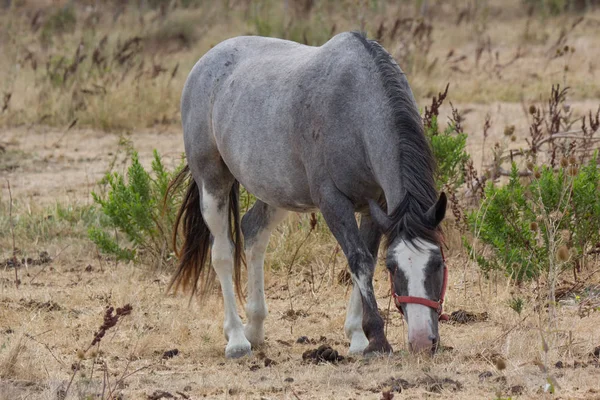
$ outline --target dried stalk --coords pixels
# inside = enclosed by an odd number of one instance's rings
[[[15,238],[14,229],[14,225],[12,217],[12,194],[11,189],[10,182],[7,178],[7,184],[9,195],[9,223],[12,239],[12,254],[13,266],[15,274],[15,285],[18,290],[20,283],[19,277],[18,279],[17,262],[16,254],[17,252]]]

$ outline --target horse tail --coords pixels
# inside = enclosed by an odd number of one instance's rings
[[[166,291],[173,289],[176,293],[180,287],[185,291],[191,288],[192,297],[197,290],[199,280],[204,270],[205,265],[210,256],[210,248],[211,234],[202,216],[200,208],[200,195],[197,183],[191,176],[189,167],[187,164],[182,170],[170,183],[167,190],[167,196],[173,193],[183,185],[187,183],[187,189],[176,217],[173,229],[172,246],[179,261],[179,265]],[[183,244],[180,250],[178,246],[179,225],[182,225]]]
[[[173,230],[172,244],[176,255],[179,259],[179,265],[166,291],[173,289],[176,293],[180,287],[186,292],[191,288],[191,297],[198,291],[198,283],[204,274],[204,284],[199,294],[203,295],[208,292],[214,281],[215,276],[214,272],[206,271],[205,266],[210,259],[211,233],[202,216],[200,206],[200,192],[196,182],[192,177],[187,164],[178,175],[170,182],[166,196],[171,194],[182,185],[187,184],[187,190],[176,217]],[[229,220],[232,225],[231,230],[231,236],[234,246],[234,281],[239,299],[243,299],[241,287],[241,264],[245,261],[243,255],[243,248],[239,214],[239,183],[235,181],[229,196]],[[178,237],[180,224],[183,232],[183,244],[180,250],[178,247]]]
[[[242,273],[241,269],[242,265],[246,263],[243,244],[240,220],[239,195],[239,183],[236,179],[231,189],[229,197],[229,217],[231,232],[231,237],[233,244],[234,280],[237,296],[243,304],[244,299],[241,281]]]

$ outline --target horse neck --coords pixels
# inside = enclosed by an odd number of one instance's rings
[[[370,139],[369,157],[375,177],[382,189],[389,213],[397,208],[407,194],[418,200],[426,199],[433,204],[436,199],[436,193],[433,178],[422,181],[419,176],[413,175],[415,164],[406,169],[408,160],[402,161],[402,157],[407,157],[407,146],[413,146],[413,144],[399,139],[397,132],[384,129],[372,131],[375,137]],[[430,175],[430,171],[420,171],[415,171],[426,176]],[[423,206],[430,206],[430,204],[423,204]]]

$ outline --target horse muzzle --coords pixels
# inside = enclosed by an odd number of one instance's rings
[[[439,337],[431,334],[423,333],[425,334],[418,334],[412,339],[409,334],[409,348],[412,353],[426,353],[433,354],[437,349],[439,341]]]

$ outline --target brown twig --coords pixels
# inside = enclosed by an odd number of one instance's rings
[[[425,127],[431,127],[434,118],[436,118],[439,114],[439,109],[442,104],[447,96],[449,87],[449,83],[448,82],[443,92],[439,92],[437,98],[435,95],[432,99],[431,107],[426,107],[424,112],[423,121]],[[433,133],[437,135],[437,132]]]
[[[108,330],[114,327],[117,323],[121,317],[125,316],[130,314],[132,310],[132,306],[129,304],[127,304],[121,308],[117,308],[115,313],[113,316],[113,311],[115,311],[113,307],[108,307],[105,312],[103,323],[97,332],[95,332],[94,337],[91,343],[86,350],[86,351],[96,344],[100,342]]]
[[[15,273],[15,285],[18,290],[20,283],[18,276],[17,266],[18,268],[16,255],[17,251],[16,247],[14,229],[14,225],[12,217],[12,194],[11,190],[10,181],[6,178],[9,195],[9,224],[11,232],[12,240],[12,252],[13,266]]]
[[[75,118],[63,132],[61,136],[57,139],[53,145],[53,147],[59,146],[58,145],[59,143],[71,129],[75,126],[78,121],[78,118]]]
[[[501,334],[495,339],[491,341],[492,345],[496,343],[505,337],[509,335],[508,334],[521,325],[529,316],[529,315],[524,316],[519,322],[506,331]]]
[[[311,213],[311,218],[310,229],[308,233],[296,249],[289,264],[286,277],[288,293],[288,296],[290,304],[290,308],[293,313],[294,311],[290,286],[290,278],[291,270],[293,266],[299,251],[308,239],[311,234],[315,228],[317,223],[316,216],[314,213]]]
[[[137,369],[132,371],[129,373],[124,375],[118,380],[116,382],[113,389],[110,392],[110,396],[114,392],[123,381],[129,377],[145,369],[147,369],[158,364],[154,363],[149,365],[141,367]]]
[[[328,271],[329,270],[329,266],[334,258],[336,257],[339,252],[341,246],[337,245],[336,245],[328,261],[328,262],[323,271],[319,285],[316,292],[320,292],[320,289],[324,280],[325,275]]]
[[[336,245],[333,252],[332,253],[327,264],[323,270],[322,274],[321,275],[321,279],[319,285],[316,290],[316,296],[314,300],[307,309],[306,311],[307,313],[311,310],[313,306],[319,303],[320,294],[321,292],[320,291],[325,275],[329,269],[329,266],[336,255],[339,253],[340,247],[339,245]]]
[[[30,284],[32,284],[37,277],[44,271],[47,265],[49,265],[49,263],[46,264],[45,263],[38,273],[34,275],[30,281]],[[63,251],[71,245],[69,244],[68,244],[60,250],[54,258],[53,260],[56,261]]]
[[[64,362],[59,359],[53,352],[49,346],[48,344],[38,341],[34,336],[27,334],[24,336],[43,346],[47,349],[53,358],[60,364],[64,367],[66,367],[65,366]],[[49,331],[49,330],[45,332],[43,333],[45,333]]]
[[[88,351],[95,345],[99,345],[106,332],[117,324],[120,318],[131,314],[132,307],[129,303],[124,306],[116,309],[116,314],[112,314],[115,310],[114,307],[107,307],[104,315],[103,322],[98,331],[94,332],[94,337],[91,343],[83,352],[84,355]],[[108,368],[105,361],[104,364],[104,377],[102,397],[103,400],[106,387],[108,384],[109,392],[109,396],[112,396],[112,392],[108,378]],[[64,392],[64,397],[66,398],[75,376],[81,365],[81,360],[79,360],[75,366],[70,380]],[[132,374],[128,374],[121,379],[124,379]]]

